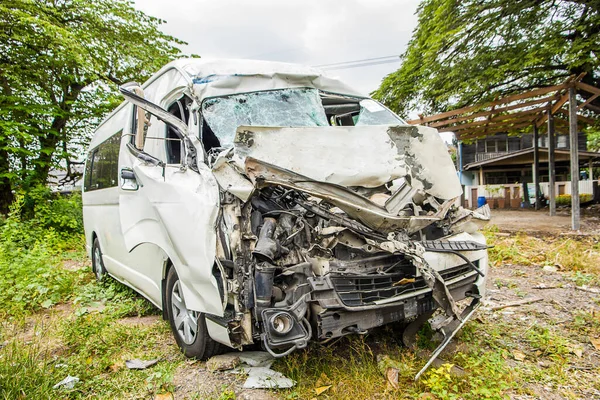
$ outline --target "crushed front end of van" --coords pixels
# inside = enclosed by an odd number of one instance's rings
[[[318,127],[302,128],[238,127],[233,147],[220,153],[212,162],[212,170],[221,188],[221,214],[218,226],[218,259],[227,282],[230,310],[226,316],[231,342],[241,345],[259,340],[272,355],[281,356],[306,346],[309,340],[327,341],[349,334],[364,334],[373,328],[392,322],[417,320],[406,329],[405,342],[411,344],[411,336],[438,308],[441,314],[431,322],[449,340],[475,309],[484,294],[488,260],[485,239],[477,229],[489,220],[489,208],[471,211],[455,205],[462,191],[446,147],[436,131],[425,126],[389,126]],[[468,304],[462,310],[457,303],[465,298]]]
[[[325,342],[350,334],[363,334],[376,327],[395,322],[406,323],[402,340],[411,347],[418,328],[427,321],[446,337],[432,356],[431,362],[476,310],[484,293],[488,264],[486,239],[478,230],[490,220],[487,206],[472,212],[458,205],[462,189],[445,143],[434,128],[408,125],[384,106],[313,69],[285,64],[243,60],[222,62],[180,60],[166,66],[142,88],[135,85],[120,90],[134,108],[129,119],[124,105],[111,121],[117,128],[122,121],[138,121],[125,128],[121,141],[118,221],[124,243],[113,247],[109,241],[97,241],[106,250],[109,270],[161,306],[185,355],[203,359],[217,352],[216,342],[240,349],[257,342],[277,358],[307,346],[310,340]],[[87,233],[94,232],[93,222],[104,220],[87,217]],[[119,251],[127,256],[132,268],[119,261]],[[96,142],[114,133],[106,128]],[[148,124],[151,114],[162,123]],[[147,263],[133,263],[143,256]],[[95,200],[91,193],[84,200]]]

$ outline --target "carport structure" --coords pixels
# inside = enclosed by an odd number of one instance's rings
[[[555,130],[556,125],[568,127],[570,147],[569,153],[571,176],[571,200],[572,230],[580,230],[579,169],[578,136],[578,124],[591,125],[597,122],[600,115],[600,108],[592,103],[600,94],[600,88],[580,82],[584,75],[571,76],[562,84],[543,87],[521,93],[498,98],[493,101],[465,107],[429,116],[419,115],[418,119],[408,121],[409,124],[420,124],[436,128],[441,132],[453,132],[458,141],[470,141],[501,133],[519,135],[531,129],[533,133],[533,179],[536,190],[536,209],[540,207],[540,200],[538,191],[540,155],[538,136],[545,130],[548,137],[549,201],[550,216],[554,216],[556,212],[555,192],[554,188],[555,180],[556,135]],[[578,101],[578,94],[582,100]]]

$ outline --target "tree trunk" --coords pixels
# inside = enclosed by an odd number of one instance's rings
[[[14,198],[12,191],[11,180],[6,176],[2,177],[2,175],[9,173],[9,165],[8,152],[4,149],[0,149],[0,214],[7,214],[10,206]]]

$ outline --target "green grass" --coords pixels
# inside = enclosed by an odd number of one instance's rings
[[[160,319],[159,312],[145,300],[115,281],[108,281],[93,289],[90,284],[79,287],[78,305],[66,313],[48,311],[43,314],[46,318],[34,318],[27,323],[16,324],[3,330],[3,338],[9,342],[0,352],[0,398],[108,398],[122,397],[137,398],[148,398],[158,393],[174,391],[171,382],[174,371],[184,360],[172,339],[168,324]],[[147,360],[157,358],[161,360],[158,364],[146,370],[130,370],[125,367],[125,360],[136,358]],[[157,321],[150,325],[131,325],[121,322],[125,316],[158,315]],[[53,385],[68,375],[75,376],[81,380],[73,389],[52,389]],[[106,307],[100,312],[83,310],[84,306],[106,302]]]
[[[172,337],[168,324],[160,319],[159,311],[135,292],[110,279],[100,284],[95,282],[84,252],[79,217],[72,211],[79,199],[56,199],[40,203],[33,216],[24,208],[27,203],[24,197],[6,220],[0,223],[0,299],[3,303],[0,321],[0,399],[38,399],[153,398],[158,394],[174,392],[173,375],[185,362]],[[401,330],[390,325],[365,335],[345,337],[327,345],[312,343],[307,349],[278,360],[273,367],[299,383],[290,390],[273,391],[273,395],[289,399],[393,399],[404,398],[427,399],[501,399],[522,396],[540,397],[539,386],[548,387],[562,398],[576,398],[575,387],[600,388],[599,368],[578,370],[571,367],[585,364],[585,355],[581,358],[576,354],[582,343],[589,347],[590,338],[600,337],[600,315],[591,303],[588,310],[573,310],[573,320],[565,324],[550,321],[538,312],[529,313],[527,322],[504,323],[500,313],[478,311],[476,318],[468,322],[454,340],[455,349],[442,356],[447,364],[429,369],[417,383],[412,379],[427,360],[398,344]],[[598,238],[537,237],[524,235],[500,236],[493,227],[486,231],[489,242],[496,246],[489,251],[492,268],[502,268],[504,264],[558,265],[575,285],[598,285],[600,262]],[[159,364],[145,370],[130,370],[125,367],[125,359],[159,359]],[[421,330],[417,343],[422,352],[432,351],[431,330]],[[389,365],[399,370],[399,389],[387,385],[384,371]],[[156,323],[133,326],[123,322],[126,317],[154,316]],[[53,389],[67,374],[81,379],[73,389]],[[515,284],[498,278],[494,283],[496,288],[524,295]],[[219,399],[236,399],[236,394],[231,385],[221,385]],[[80,268],[63,268],[64,260],[76,260]],[[464,369],[465,376],[458,376],[452,372],[451,365]],[[318,397],[314,389],[328,386]],[[525,354],[525,360],[518,360],[514,354]],[[524,277],[515,270],[515,276]]]
[[[504,264],[554,266],[563,271],[569,271],[579,274],[579,278],[588,275],[589,280],[597,276],[600,272],[600,236],[565,237],[548,235],[540,237],[519,233],[507,236],[499,236],[493,226],[484,231],[489,245],[495,246],[489,250],[490,264],[497,266]]]

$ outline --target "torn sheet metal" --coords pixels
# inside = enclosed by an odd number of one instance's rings
[[[306,177],[263,162],[250,157],[246,161],[246,174],[260,187],[271,185],[277,185],[300,190],[313,196],[325,199],[346,212],[349,216],[358,220],[370,228],[376,231],[390,232],[394,230],[405,229],[410,232],[414,232],[442,218],[423,216],[409,217],[395,216],[388,213],[386,209],[342,186],[310,180]]]
[[[399,159],[403,159],[409,171],[410,185],[415,189],[420,189],[437,198],[445,200],[456,198],[462,194],[462,189],[452,159],[448,155],[448,148],[441,138],[436,129],[423,126],[407,126],[392,126],[387,129],[388,134],[395,144]]]
[[[225,191],[234,195],[244,202],[248,201],[254,190],[254,186],[251,181],[250,181],[240,173],[232,163],[224,157],[222,157],[217,159],[212,168],[212,171],[220,187]]]
[[[242,126],[238,128],[234,145],[234,160],[240,169],[244,168],[245,158],[251,157],[310,178],[317,181],[332,183],[348,187],[359,186],[369,188],[377,187],[396,179],[406,177],[413,189],[420,189],[440,199],[447,200],[460,196],[462,190],[445,145],[436,130],[420,126],[367,126],[284,128]]]

